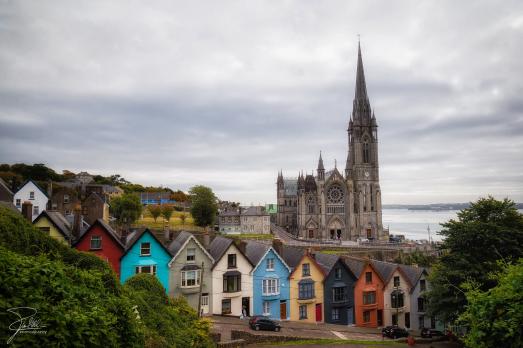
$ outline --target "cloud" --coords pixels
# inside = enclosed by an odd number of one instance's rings
[[[119,173],[131,181],[184,189],[199,183],[210,185],[222,199],[259,203],[275,201],[275,175],[280,168],[293,177],[301,170],[314,171],[320,149],[329,168],[336,158],[343,168],[347,149],[346,129],[354,92],[357,34],[361,34],[365,72],[370,98],[379,123],[381,183],[384,203],[415,203],[470,200],[489,193],[522,201],[523,109],[521,98],[523,90],[521,53],[523,5],[516,1],[499,3],[479,1],[471,5],[448,1],[428,2],[294,2],[276,3],[257,2],[156,2],[152,4],[98,1],[75,5],[67,1],[37,2],[6,2],[0,10],[0,162],[44,162],[56,169],[85,170],[105,174]]]

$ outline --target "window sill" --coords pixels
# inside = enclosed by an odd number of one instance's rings
[[[91,248],[88,250],[93,251],[97,251],[102,250],[101,246],[100,248]]]
[[[151,254],[140,254],[140,257],[144,257],[151,256]]]

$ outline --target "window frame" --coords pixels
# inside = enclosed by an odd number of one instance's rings
[[[371,311],[365,310],[367,311],[363,311],[363,322],[365,323],[369,323],[371,320]]]
[[[155,275],[157,274],[157,265],[153,264],[155,265],[150,265],[136,266],[135,269],[135,274],[146,273],[148,274]],[[150,270],[150,272],[145,272],[144,269],[145,268],[149,268]]]
[[[237,268],[237,258],[235,253],[233,254],[227,254],[227,268],[229,269],[233,268]]]
[[[308,263],[303,263],[302,266],[302,277],[306,277],[311,276],[310,269],[310,264]]]
[[[333,287],[332,290],[332,302],[334,303],[343,302],[347,300],[347,296],[346,287]]]
[[[368,284],[372,283],[372,272],[368,271],[370,272],[365,272],[365,283]]]
[[[270,301],[263,301],[262,310],[263,308],[263,315],[265,316],[269,316],[270,314]]]
[[[35,191],[30,191],[29,194],[29,200],[35,200]]]
[[[195,257],[196,259],[196,248],[187,248],[186,255],[186,262],[189,263],[194,263],[196,262]],[[190,254],[190,251],[192,251],[192,254]]]
[[[393,286],[396,287],[400,287],[400,277],[398,276],[394,276],[393,281]]]
[[[266,261],[266,270],[269,271],[274,271],[274,258],[267,258]]]
[[[340,308],[332,308],[331,313],[331,319],[334,321],[339,321],[340,319]]]
[[[299,284],[298,291],[299,289],[298,299],[300,300],[304,300],[311,299],[315,298],[315,288],[314,283],[302,283],[304,284]]]
[[[149,242],[142,242],[140,245],[140,256],[151,256],[151,243]],[[144,253],[144,250],[147,250],[148,248],[148,253]],[[145,246],[146,244],[148,245],[147,247]]]
[[[263,296],[267,296],[278,295],[280,294],[280,290],[279,279],[277,278],[266,278],[262,280],[262,292]]]
[[[376,304],[376,291],[364,291],[363,294],[363,305],[371,305]]]
[[[299,320],[309,319],[308,318],[308,314],[307,305],[299,305]]]
[[[223,279],[223,292],[226,293],[232,293],[241,291],[241,275],[233,275],[225,276],[224,274]],[[234,285],[233,287],[229,287],[229,283]],[[231,289],[233,290],[228,290]]]
[[[201,276],[200,274],[201,270],[190,270],[186,271],[181,271],[180,278],[181,276],[181,288],[190,288],[199,287],[200,285],[200,280]],[[188,274],[194,274],[194,279],[190,279],[188,278]],[[193,280],[194,284],[189,285],[189,280]]]
[[[101,250],[102,248],[102,236],[96,235],[92,235],[90,239],[90,245],[89,243],[90,250]],[[98,246],[99,247],[93,247],[93,242],[95,238],[97,238]]]

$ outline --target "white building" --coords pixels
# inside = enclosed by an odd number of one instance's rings
[[[404,272],[399,266],[396,266],[384,288],[384,326],[395,325],[409,329],[411,328],[411,291],[412,285],[409,279]]]
[[[252,295],[253,291],[251,270],[253,269],[253,265],[247,258],[244,251],[239,248],[244,248],[246,244],[243,241],[238,248],[233,241],[234,240],[218,236],[214,239],[210,245],[210,253],[215,261],[212,270],[212,289],[213,293],[212,300],[212,306],[213,314],[222,315],[238,316],[242,315],[242,308],[247,316],[253,312]]]
[[[240,217],[241,223],[241,233],[264,234],[270,234],[270,217],[269,213],[265,209],[265,207],[259,206],[251,206],[242,211]]]
[[[46,210],[49,199],[45,191],[40,188],[36,183],[29,179],[14,195],[13,199],[13,203],[20,212],[22,210],[22,206],[25,201],[29,201],[32,205],[33,212],[32,213],[32,222],[42,211]]]

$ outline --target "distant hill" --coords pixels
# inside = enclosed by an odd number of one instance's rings
[[[417,205],[397,204],[384,204],[382,209],[398,209],[419,210],[441,211],[446,210],[460,210],[468,208],[470,205],[470,203],[436,203],[434,204]],[[523,203],[516,203],[517,209],[523,209]]]

